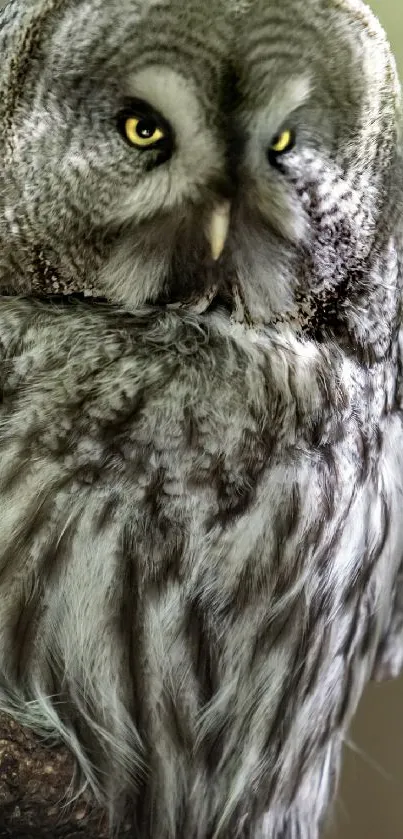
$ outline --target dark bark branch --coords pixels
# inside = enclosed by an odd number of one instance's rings
[[[71,784],[74,771],[74,762],[67,748],[50,746],[6,715],[0,713],[0,839],[105,839],[108,835],[106,817],[93,802],[89,793],[85,793],[70,804],[66,804],[66,796],[71,790]],[[128,837],[131,831],[129,825],[125,825],[118,837]]]

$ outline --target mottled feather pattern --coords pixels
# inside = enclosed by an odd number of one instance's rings
[[[402,655],[403,465],[401,291],[402,182],[399,91],[393,59],[379,24],[359,0],[285,0],[280,9],[270,0],[209,5],[175,0],[58,0],[22,5],[12,0],[0,18],[0,42],[6,57],[1,71],[0,212],[0,509],[0,707],[51,739],[66,741],[75,755],[83,779],[109,811],[112,830],[128,811],[139,839],[317,839],[337,784],[343,739],[367,680],[399,671]],[[118,133],[116,115],[124,103],[140,98],[162,114],[174,138],[169,160],[131,148]],[[228,235],[219,260],[212,259],[206,230],[214,208],[230,206]],[[292,128],[296,142],[275,162],[269,151],[282,128]],[[109,301],[84,303],[62,294],[77,290]],[[188,303],[204,300],[198,315]]]
[[[0,304],[3,368],[1,432],[1,573],[2,681],[33,704],[17,709],[41,726],[59,728],[77,754],[89,779],[116,802],[132,777],[141,836],[233,836],[242,822],[244,836],[275,835],[291,806],[313,831],[311,810],[305,813],[304,785],[323,791],[314,803],[319,817],[327,801],[334,746],[354,709],[386,622],[402,526],[395,508],[403,464],[396,459],[402,428],[392,403],[378,408],[370,387],[385,376],[385,369],[364,370],[334,347],[297,343],[292,335],[268,329],[254,337],[219,311],[202,320],[154,310],[132,317],[105,309],[54,307],[10,299]]]

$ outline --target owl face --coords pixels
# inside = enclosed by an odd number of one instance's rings
[[[318,340],[329,334],[363,347],[375,341],[377,352],[385,352],[397,309],[395,235],[401,202],[398,126],[400,102],[394,62],[380,26],[360,0],[284,0],[280,10],[274,0],[229,0],[217,7],[190,0],[74,0],[43,0],[22,14],[18,0],[11,0],[3,15],[3,52],[7,57],[13,36],[12,62],[4,62],[0,91],[2,118],[0,206],[0,281],[4,290],[26,290],[49,276],[51,284],[90,288],[92,280],[100,294],[133,310],[144,302],[185,302],[224,287],[235,290],[253,322],[284,322]],[[385,328],[385,307],[392,313]],[[15,289],[15,277],[22,277],[20,289]]]
[[[235,203],[228,246],[243,293],[254,319],[286,320],[317,339],[330,332],[362,344],[375,334],[386,303],[395,306],[395,301],[387,301],[386,284],[378,279],[395,270],[391,238],[401,206],[397,132],[400,95],[393,59],[380,26],[361,2],[313,0],[306,4],[288,0],[280,5],[259,1],[251,5],[239,28],[235,62],[239,81],[239,105],[236,116],[242,147],[238,171],[240,187]]]
[[[79,278],[87,284],[95,273],[100,292],[133,308],[145,300],[154,300],[162,294],[173,273],[182,277],[182,287],[191,293],[193,271],[208,278],[217,255],[217,230],[214,220],[217,207],[220,227],[220,210],[227,188],[224,108],[229,25],[219,11],[213,15],[206,5],[191,1],[115,0],[107,3],[82,0],[74,3],[47,2],[25,22],[25,30],[35,32],[27,49],[21,24],[20,70],[18,92],[12,90],[15,81],[11,73],[7,83],[11,113],[6,116],[11,129],[6,134],[1,237],[14,255],[25,244],[31,275],[50,272],[55,276]]]

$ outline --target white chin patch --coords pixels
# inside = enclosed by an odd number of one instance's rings
[[[147,302],[151,302],[159,296],[163,289],[164,281],[168,271],[170,258],[170,252],[169,248],[151,251],[147,249],[142,249],[141,244],[123,240],[119,242],[101,271],[97,283],[111,302],[124,304],[126,308],[133,311]]]

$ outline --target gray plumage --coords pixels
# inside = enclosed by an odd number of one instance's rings
[[[79,285],[99,290],[123,306],[42,302],[8,295],[0,298],[2,400],[0,426],[0,704],[27,723],[63,738],[75,753],[84,775],[117,822],[126,805],[132,810],[137,839],[315,839],[335,789],[343,738],[364,686],[398,634],[400,581],[402,552],[403,433],[400,406],[401,224],[400,96],[393,60],[381,29],[361,2],[325,1],[238,4],[222,22],[198,9],[176,42],[178,5],[150,3],[101,4],[92,1],[41,5],[47,14],[20,19],[16,3],[3,16],[3,127],[0,200],[1,286],[9,295]],[[118,104],[129,60],[141,48],[142,83],[157,108],[153,44],[181,76],[171,118],[169,97],[159,105],[167,122],[182,109],[171,158],[139,166],[105,112]],[[210,259],[206,230],[213,206],[231,198],[229,234],[220,260]],[[203,314],[181,310],[181,303],[217,288],[218,292]],[[189,118],[196,130],[194,161],[185,154]],[[274,151],[283,131],[290,131],[289,150]],[[158,12],[160,35],[149,22]]]

